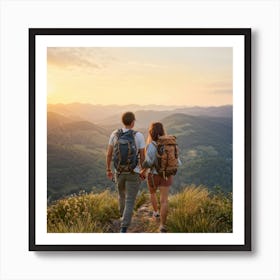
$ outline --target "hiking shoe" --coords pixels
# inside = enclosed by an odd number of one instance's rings
[[[121,233],[126,233],[127,231],[127,227],[121,227],[120,232]]]
[[[160,214],[157,212],[153,212],[153,217],[156,218],[160,218]]]
[[[160,226],[159,228],[159,232],[162,233],[167,233],[167,230],[165,226]]]

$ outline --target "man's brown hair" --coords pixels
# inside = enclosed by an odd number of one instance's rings
[[[122,121],[125,126],[127,126],[131,125],[134,120],[135,120],[135,116],[134,113],[130,112],[127,112],[123,114],[122,117]]]

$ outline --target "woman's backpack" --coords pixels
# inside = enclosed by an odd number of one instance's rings
[[[137,149],[135,141],[135,136],[137,132],[132,130],[129,130],[125,132],[124,133],[122,129],[119,129],[116,133],[116,135],[117,139],[113,149],[113,160],[114,166],[118,173],[127,172],[132,172],[137,165],[138,163],[138,156]]]
[[[178,146],[176,141],[176,137],[171,135],[163,135],[165,136],[160,136],[156,143],[157,143],[157,161],[156,170],[159,175],[165,179],[171,175],[176,175],[178,167]]]

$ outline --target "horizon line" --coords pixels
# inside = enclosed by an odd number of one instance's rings
[[[214,105],[173,105],[154,104],[144,104],[146,105],[140,104],[133,104],[135,103],[127,104],[103,104],[97,103],[99,104],[89,103],[77,102],[73,102],[65,103],[60,102],[56,103],[47,103],[47,105],[71,105],[76,104],[83,105],[102,106],[114,106],[118,107],[127,106],[136,106],[143,107],[148,106],[167,107],[174,107],[183,108],[190,107],[188,108],[199,107],[207,108],[212,107],[229,107],[234,105],[232,104]]]

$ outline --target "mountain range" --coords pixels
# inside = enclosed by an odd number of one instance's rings
[[[100,190],[107,188],[114,189],[114,184],[107,179],[105,173],[105,162],[107,143],[112,130],[122,126],[118,119],[123,111],[132,108],[124,106],[110,107],[86,104],[76,104],[68,105],[60,104],[48,106],[48,195],[48,201],[56,200],[63,196],[78,192],[82,190],[89,191],[93,188]],[[171,192],[175,193],[181,189],[187,184],[205,185],[211,189],[216,186],[220,186],[224,191],[232,191],[232,106],[213,107],[205,108],[200,107],[190,108],[168,108],[161,106],[159,110],[152,110],[147,107],[136,106],[139,110],[135,111],[136,117],[137,129],[147,135],[147,129],[151,121],[161,121],[168,133],[177,137],[182,165],[179,169],[172,187]],[[144,182],[142,188],[146,187]]]
[[[217,117],[232,118],[232,106],[230,105],[215,107],[189,107],[169,106],[153,105],[153,104],[144,106],[132,104],[130,105],[98,105],[75,103],[70,104],[48,104],[48,112],[53,112],[74,120],[86,120],[102,126],[117,126],[121,125],[121,113],[128,111],[133,111],[136,116],[136,124],[137,128],[145,128],[150,125],[151,120],[158,121],[170,115],[181,113],[193,116],[204,116]]]

